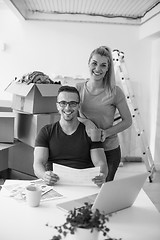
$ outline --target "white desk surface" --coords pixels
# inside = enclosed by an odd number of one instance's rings
[[[53,229],[45,226],[47,222],[48,223],[53,226],[62,224],[65,220],[65,212],[64,212],[56,207],[56,204],[65,200],[76,198],[95,193],[99,191],[99,187],[73,187],[59,186],[55,186],[55,190],[63,194],[66,198],[61,199],[57,200],[52,200],[41,203],[39,207],[33,208],[29,207],[25,202],[21,203],[9,197],[5,197],[3,194],[3,188],[0,194],[0,240],[50,240],[53,236]],[[120,237],[124,240],[160,240],[160,214],[150,200],[143,190],[141,190],[133,206],[124,210],[122,210],[114,214],[110,217],[110,221],[107,224],[110,229],[109,235],[112,237],[120,238]],[[7,180],[4,184],[16,182],[18,180]],[[74,239],[74,235],[69,237],[69,234],[66,240],[70,240]],[[104,237],[100,236],[99,239],[100,240],[104,239]]]

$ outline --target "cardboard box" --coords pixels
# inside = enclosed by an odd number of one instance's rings
[[[0,171],[2,171],[8,169],[8,149],[0,149]]]
[[[5,90],[13,94],[12,104],[12,108],[15,110],[23,112],[35,114],[38,113],[48,113],[57,112],[56,103],[56,97],[59,89],[61,85],[59,84],[37,84],[31,83],[28,85],[24,83],[11,82]]]
[[[15,114],[12,112],[0,112],[0,142],[5,143],[13,143],[14,141],[14,126]]]
[[[40,130],[44,125],[57,122],[60,118],[60,117],[59,113],[41,114],[28,114],[20,113],[16,112],[15,125],[15,137],[19,140],[28,145],[34,147],[35,143],[35,140],[37,135]]]
[[[9,150],[8,168],[14,170],[18,171],[22,173],[28,174],[32,176],[36,176],[34,174],[33,166],[34,156],[34,148],[27,145],[23,143],[19,143],[14,147]]]
[[[14,143],[0,143],[0,171],[2,171],[8,169],[8,165],[9,151],[11,149],[20,143],[18,141],[14,141]]]
[[[12,112],[11,103],[11,101],[5,100],[0,100],[0,112]]]

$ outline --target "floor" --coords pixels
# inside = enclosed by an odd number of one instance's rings
[[[148,178],[143,187],[144,190],[155,206],[160,213],[160,165],[158,166],[156,166],[156,170],[153,174],[152,181],[151,183],[149,180]],[[145,172],[146,170],[146,168],[143,162],[125,162],[124,161],[123,166],[119,167],[116,176],[116,178],[132,175],[138,173]],[[4,182],[4,180],[2,179],[0,179],[0,184],[1,186]]]
[[[156,167],[155,165],[156,171],[153,172],[152,178],[152,182],[150,182],[149,178],[148,178],[143,187],[144,190],[159,212],[160,212],[160,165],[157,165]],[[136,173],[140,173],[146,171],[146,168],[144,163],[142,162],[124,162],[122,167],[119,167],[118,170],[116,177],[127,176]]]

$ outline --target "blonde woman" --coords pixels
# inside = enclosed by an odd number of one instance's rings
[[[112,56],[111,52],[109,48],[105,46],[101,46],[94,50],[92,52],[89,58],[88,65],[89,66],[90,78],[87,82],[83,83],[78,83],[76,86],[80,94],[81,102],[80,111],[80,119],[86,126],[87,132],[90,136],[90,129],[94,127],[101,129],[101,140],[103,144],[108,165],[108,175],[105,181],[109,181],[113,180],[121,159],[121,151],[117,134],[123,131],[131,126],[132,122],[131,116],[126,100],[125,96],[123,92],[117,85],[116,87],[114,70]],[[120,113],[121,121],[116,124],[114,122],[115,114],[116,110]]]

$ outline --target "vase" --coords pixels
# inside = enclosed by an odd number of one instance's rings
[[[98,240],[98,237],[99,233],[95,228],[92,233],[91,230],[92,229],[78,228],[77,228],[75,232],[75,240]]]

